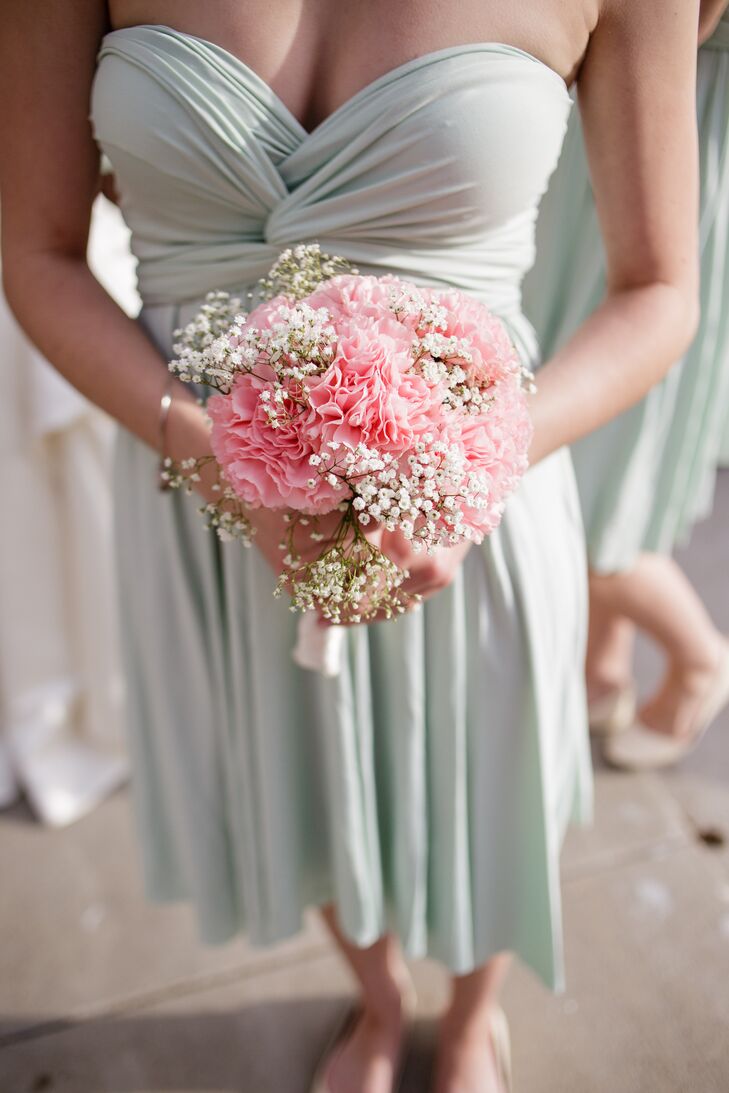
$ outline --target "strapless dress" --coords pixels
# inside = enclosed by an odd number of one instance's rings
[[[300,670],[291,661],[296,622],[285,604],[272,598],[273,574],[257,551],[219,542],[202,528],[195,499],[157,492],[154,452],[122,433],[115,464],[116,537],[136,804],[149,894],[159,900],[188,899],[195,903],[203,939],[218,943],[244,930],[253,944],[271,944],[299,930],[304,908],[334,900],[343,932],[363,946],[394,930],[410,956],[432,955],[458,974],[468,972],[500,950],[514,950],[550,984],[560,986],[563,974],[558,856],[567,823],[590,815],[591,787],[582,674],[586,611],[584,541],[569,453],[561,450],[529,471],[496,533],[469,554],[452,586],[398,621],[351,629],[342,677],[332,681]],[[103,41],[93,90],[92,117],[96,138],[114,166],[138,267],[142,326],[167,359],[174,329],[190,317],[209,289],[252,289],[283,248],[316,239],[326,251],[351,259],[362,272],[393,273],[423,284],[453,285],[476,295],[503,317],[524,360],[537,364],[537,345],[520,305],[520,280],[532,261],[536,208],[557,160],[571,103],[562,79],[544,64],[515,47],[486,43],[439,50],[404,64],[374,81],[308,133],[253,70],[216,44],[156,24],[111,32]]]

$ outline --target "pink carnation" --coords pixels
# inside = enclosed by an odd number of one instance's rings
[[[289,508],[308,513],[325,513],[331,511],[342,498],[342,493],[328,483],[324,476],[314,476],[309,457],[320,449],[315,429],[307,431],[307,418],[312,418],[312,410],[274,430],[270,423],[258,395],[269,386],[266,381],[250,374],[240,373],[236,377],[229,395],[215,395],[208,400],[207,409],[212,422],[211,442],[214,455],[224,470],[226,479],[243,501],[250,505],[272,508]],[[313,477],[315,482],[313,488],[308,484]]]
[[[504,376],[518,372],[520,365],[515,349],[502,322],[484,304],[463,292],[453,289],[439,290],[429,289],[423,293],[430,301],[446,309],[447,321],[443,334],[448,337],[457,337],[468,341],[474,360],[468,370],[480,383],[488,379],[496,380]]]
[[[482,536],[490,533],[499,524],[506,499],[516,488],[528,465],[527,454],[533,431],[532,423],[523,395],[514,382],[498,384],[494,390],[494,399],[488,413],[461,417],[458,424],[459,438],[470,468],[485,476],[488,483],[488,503],[484,509],[467,508],[464,512],[465,522]]]
[[[393,289],[401,289],[405,283],[392,276],[379,277],[346,274],[335,277],[324,283],[306,299],[312,308],[325,307],[335,320],[348,316],[357,320],[374,319],[386,329],[391,331],[402,326],[390,309],[390,300]]]
[[[330,368],[311,385],[310,402],[317,416],[306,423],[325,441],[339,442],[353,448],[360,443],[379,450],[401,455],[411,447],[416,437],[436,425],[437,414],[432,389],[419,374],[412,370],[411,335],[401,327],[383,331],[382,325],[371,319],[358,323],[332,315],[333,321],[340,333],[336,356]]]

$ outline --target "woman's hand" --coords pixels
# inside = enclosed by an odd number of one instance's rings
[[[530,468],[551,452],[549,433],[541,427],[540,411],[541,405],[539,395],[539,387],[537,391],[529,396],[529,410],[533,428],[533,433],[528,454],[528,460]]]
[[[402,569],[407,570],[409,574],[402,586],[403,591],[412,596],[417,596],[421,599],[428,599],[450,585],[473,543],[467,542],[448,548],[440,548],[431,554],[413,551],[411,544],[400,532],[384,532],[381,545],[383,552]]]
[[[205,459],[212,455],[210,440],[210,425],[208,417],[184,384],[176,381],[173,391],[173,399],[167,425],[165,451],[177,464],[186,459]],[[246,515],[255,531],[254,546],[260,550],[275,573],[279,575],[285,568],[283,562],[286,552],[281,546],[291,531],[284,509],[251,508],[246,509]],[[341,524],[341,513],[335,512],[311,519],[306,525],[298,523],[293,530],[293,546],[296,553],[304,562],[312,560],[321,554],[333,540]],[[202,467],[195,491],[208,503],[217,503],[220,499],[219,491],[215,488],[219,481],[218,465],[212,462]],[[374,524],[365,534],[368,541],[379,547],[384,530]],[[311,538],[311,531],[317,532],[317,540]]]
[[[255,531],[254,546],[259,549],[277,575],[285,569],[283,561],[287,551],[280,545],[285,542],[291,530],[283,510],[259,509],[247,509],[247,515]],[[310,519],[309,523],[302,526],[299,522],[294,529],[293,542],[294,551],[303,562],[312,561],[320,555],[332,544],[341,524],[341,513],[335,512]],[[366,538],[376,546],[380,546],[383,534],[382,528],[367,529]],[[311,531],[316,531],[318,539],[312,540]]]
[[[406,596],[412,598],[411,607],[422,601],[430,598],[450,585],[472,544],[466,543],[450,548],[441,549],[432,554],[413,551],[409,542],[398,532],[390,532],[384,531],[378,544],[386,555],[402,569],[407,570],[409,574],[401,587]],[[389,617],[384,611],[367,620],[371,622],[386,621]],[[321,625],[325,626],[332,625],[322,620]],[[345,622],[339,625],[349,625]]]
[[[399,532],[379,531],[380,539],[378,543],[384,554],[403,570],[407,570],[409,575],[402,584],[401,589],[411,600],[410,609],[420,602],[427,600],[450,585],[473,544],[468,542],[453,547],[440,549],[431,554],[413,551],[410,542]],[[385,621],[390,617],[383,611],[368,619],[368,623]],[[332,624],[322,620],[320,625],[327,626]],[[351,625],[345,622],[337,625]]]

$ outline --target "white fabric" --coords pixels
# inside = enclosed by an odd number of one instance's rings
[[[325,678],[336,678],[342,670],[346,646],[346,630],[339,626],[321,627],[314,611],[304,613],[298,623],[296,644],[293,651],[293,660],[300,667],[311,671],[320,672]]]
[[[118,661],[111,542],[110,461],[113,425],[69,386],[27,342],[0,296],[0,488],[5,518],[0,544],[0,807],[11,802],[22,788],[40,820],[60,826],[78,819],[126,778],[128,766],[121,731],[121,680]],[[129,313],[138,309],[127,231],[117,210],[101,197],[94,208],[89,257],[96,276]]]

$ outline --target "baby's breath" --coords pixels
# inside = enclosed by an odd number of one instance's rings
[[[300,520],[292,520],[282,548],[287,551],[283,560],[285,567],[277,583],[276,595],[289,593],[291,610],[299,612],[313,611],[334,624],[367,622],[376,617],[392,618],[404,612],[417,598],[405,593],[401,587],[408,574],[388,558],[381,550],[366,539],[353,515],[352,507],[348,505],[333,537],[319,555],[312,560],[303,561],[294,546],[295,529]],[[314,541],[322,541],[322,534],[314,530],[309,537]]]
[[[186,493],[191,494],[196,484],[201,481],[201,471],[208,466],[214,467],[216,478],[211,488],[217,495],[215,500],[199,507],[199,511],[206,519],[206,525],[210,530],[214,530],[222,541],[236,540],[246,546],[250,546],[255,532],[245,508],[240,499],[225,480],[219,465],[212,455],[198,458],[189,458],[176,463],[168,456],[164,461],[160,475],[161,483],[166,489],[183,489]]]
[[[302,300],[325,282],[340,274],[357,274],[357,269],[344,258],[329,255],[322,252],[318,243],[297,245],[282,252],[267,276],[258,282],[264,299],[271,299],[277,296],[283,296],[293,300]]]

